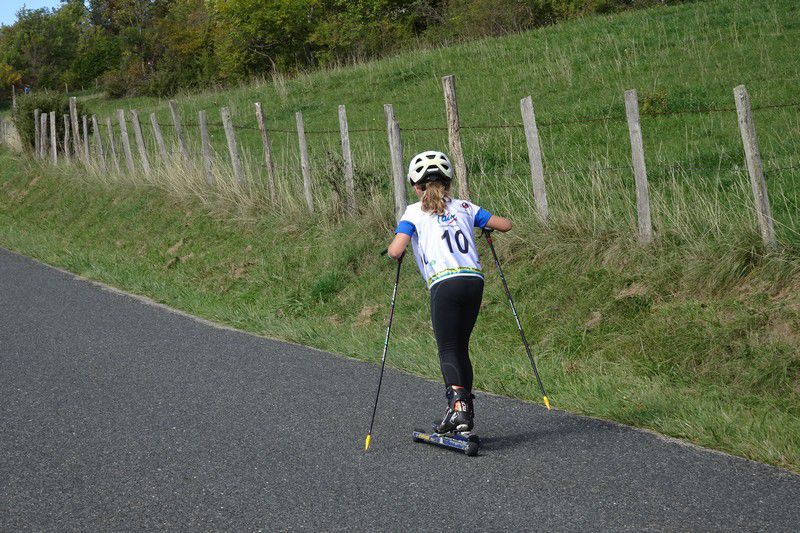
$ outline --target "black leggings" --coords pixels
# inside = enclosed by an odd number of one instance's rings
[[[435,284],[430,291],[431,313],[433,328],[438,347],[441,369],[446,386],[457,385],[471,391],[473,382],[473,373],[469,355],[469,340],[479,312],[482,299],[484,283],[482,279],[474,276],[455,276]]]

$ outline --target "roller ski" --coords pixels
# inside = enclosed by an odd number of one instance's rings
[[[472,434],[474,419],[473,395],[461,387],[450,386],[447,390],[448,407],[441,422],[433,425],[433,432],[429,433],[418,430],[413,431],[413,439],[418,442],[425,442],[464,452],[467,456],[475,456],[478,452],[480,442],[477,436]]]
[[[478,454],[480,443],[478,436],[468,432],[437,433],[435,425],[432,432],[425,432],[421,430],[413,430],[413,437],[416,442],[423,442],[462,452],[469,456],[474,456]]]

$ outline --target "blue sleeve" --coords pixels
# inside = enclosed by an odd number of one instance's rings
[[[405,234],[409,236],[413,236],[416,231],[414,224],[410,222],[405,220],[401,220],[398,225],[395,231],[395,234],[401,233]]]
[[[480,207],[474,218],[474,226],[483,229],[485,227],[492,215],[490,212]]]

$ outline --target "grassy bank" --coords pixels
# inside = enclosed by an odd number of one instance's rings
[[[263,183],[265,176],[252,102],[262,101],[273,138],[282,202],[303,205],[294,112],[302,110],[308,132],[314,195],[323,216],[331,216],[332,183],[342,175],[336,106],[347,105],[357,182],[362,201],[376,190],[388,197],[390,168],[382,104],[393,103],[401,126],[405,155],[432,148],[447,149],[447,140],[446,125],[440,76],[456,74],[461,120],[464,126],[520,124],[519,99],[531,93],[540,127],[548,191],[553,216],[564,220],[578,216],[597,226],[633,229],[630,154],[622,91],[633,87],[639,90],[647,168],[656,205],[654,219],[658,231],[696,238],[710,231],[721,237],[750,223],[748,193],[732,91],[735,85],[746,84],[755,107],[795,102],[800,59],[795,52],[800,36],[800,7],[791,0],[715,0],[584,19],[504,38],[486,39],[447,48],[415,51],[377,62],[311,73],[287,80],[281,77],[225,91],[183,95],[178,99],[193,154],[199,159],[198,110],[207,110],[212,123],[211,140],[220,158],[218,168],[228,168],[227,151],[218,111],[221,106],[230,106],[250,182]],[[464,144],[474,197],[500,211],[525,217],[531,207],[528,163],[523,132],[516,128],[463,129]],[[780,239],[798,247],[798,153],[800,146],[798,107],[758,108],[755,117]],[[120,108],[156,113],[169,143],[175,143],[166,101],[146,98],[115,101],[86,96],[86,103],[102,119]],[[146,127],[151,158],[157,152]],[[611,117],[607,120],[584,122],[585,118]],[[729,109],[723,112],[700,111],[709,109]]]
[[[530,218],[518,217],[515,232],[497,238],[500,253],[556,408],[613,419],[740,455],[800,471],[800,355],[798,337],[800,314],[800,262],[786,248],[765,256],[755,230],[724,240],[658,244],[645,250],[635,244],[627,231],[583,231],[573,224],[558,224],[542,232]],[[179,199],[156,188],[125,184],[101,185],[70,168],[47,168],[0,150],[0,245],[86,276],[231,326],[372,361],[378,361],[394,267],[376,253],[385,245],[391,220],[390,206],[381,200],[362,218],[331,222],[321,218],[242,213],[238,221],[188,197]],[[472,345],[478,388],[538,402],[539,398],[495,271],[487,264],[487,293]],[[426,296],[419,274],[410,263],[404,266],[389,364],[433,379],[439,376]]]

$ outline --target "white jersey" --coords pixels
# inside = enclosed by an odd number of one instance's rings
[[[473,276],[483,278],[480,261],[477,252],[473,231],[475,227],[484,228],[492,214],[466,200],[452,199],[448,202],[444,216],[422,212],[421,201],[408,206],[399,223],[395,233],[403,233],[411,236],[412,247],[417,264],[429,288],[438,282],[454,276]]]

